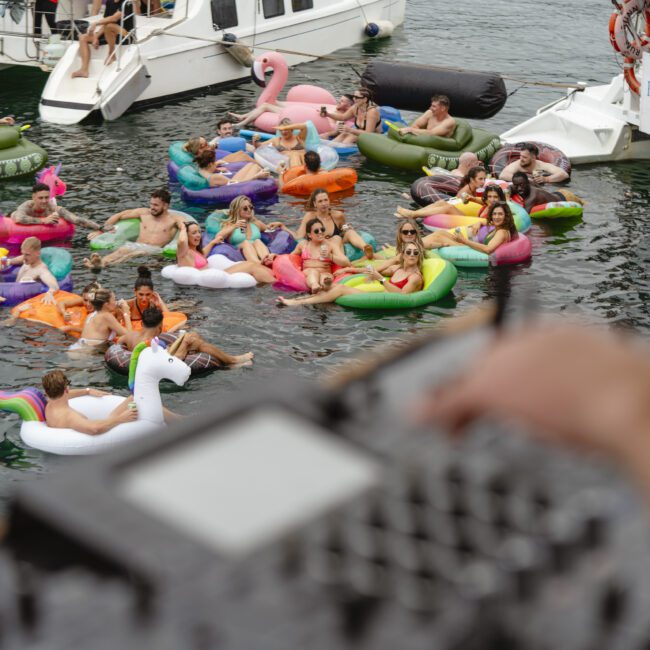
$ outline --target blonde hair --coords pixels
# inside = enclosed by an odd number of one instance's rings
[[[185,150],[193,156],[196,157],[199,152],[201,148],[201,143],[202,137],[195,137],[188,140],[183,147]]]
[[[22,241],[21,249],[26,248],[33,251],[41,251],[41,242],[37,237],[31,236]]]
[[[404,251],[406,247],[412,245],[416,247],[419,251],[418,262],[418,268],[421,274],[422,273],[423,267],[423,263],[425,254],[425,250],[420,239],[420,241],[410,242],[407,244],[405,244],[400,255],[400,266],[404,269],[404,262],[405,258]]]
[[[409,218],[401,220],[397,227],[396,236],[396,251],[398,255],[401,255],[404,249],[405,243],[402,238],[402,229],[405,224],[411,226],[416,232],[414,243],[423,249],[422,237],[417,222],[413,219]]]
[[[243,203],[247,202],[253,205],[252,200],[248,196],[244,195],[240,195],[231,201],[229,207],[228,216],[225,223],[231,224],[235,224],[240,218],[239,214]]]

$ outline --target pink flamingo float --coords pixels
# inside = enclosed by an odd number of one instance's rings
[[[325,106],[332,111],[335,107],[337,101],[331,93],[318,86],[304,84],[295,86],[289,90],[284,101],[279,103],[283,110],[279,112],[265,111],[254,122],[256,127],[266,132],[275,132],[280,121],[285,118],[290,119],[292,123],[303,123],[310,119],[319,133],[335,130],[335,124],[331,119],[320,117],[320,107]],[[288,67],[284,58],[280,53],[268,52],[257,56],[252,67],[252,80],[264,89],[255,105],[259,108],[264,104],[276,104],[278,96],[286,84],[288,77]],[[265,74],[268,69],[273,69],[273,75],[267,85],[265,79]]]
[[[74,234],[75,226],[61,218],[57,224],[52,225],[46,224],[24,225],[15,223],[9,216],[0,215],[0,243],[12,247],[19,246],[23,240],[30,236],[37,236],[42,242],[49,241],[55,241],[71,239]],[[56,198],[64,195],[66,191],[66,185],[59,177],[61,162],[57,165],[49,167],[40,171],[36,176],[35,181],[48,185],[50,192],[50,199],[56,206]]]

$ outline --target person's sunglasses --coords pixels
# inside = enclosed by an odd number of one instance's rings
[[[413,249],[406,249],[404,252],[405,255],[412,256],[419,256],[420,254],[421,253],[417,250]]]
[[[365,97],[366,96],[358,95],[353,95],[353,98],[356,99],[364,99]]]
[[[243,205],[241,208],[242,211],[251,211],[253,208],[253,206],[251,205]]]
[[[313,228],[311,232],[314,234],[320,234],[325,233],[325,230],[320,228],[315,228],[314,230]]]
[[[400,232],[404,235],[416,235],[417,233],[418,232],[414,229],[405,229],[407,230],[403,230]]]

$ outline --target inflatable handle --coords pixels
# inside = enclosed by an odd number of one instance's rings
[[[429,168],[425,166],[422,166],[422,169],[427,176],[431,176],[433,175],[433,171]]]
[[[388,120],[384,120],[384,122],[389,128],[394,130],[399,131],[400,128],[403,128],[403,126],[396,123]]]
[[[31,128],[31,125],[29,124],[25,124],[27,125],[24,125],[19,128],[20,132],[26,131],[27,130]]]

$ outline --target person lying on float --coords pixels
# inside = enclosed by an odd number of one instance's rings
[[[522,172],[533,178],[534,183],[538,184],[551,183],[558,183],[569,180],[569,175],[566,171],[554,164],[542,161],[538,159],[539,151],[538,147],[532,143],[525,143],[520,152],[519,159],[507,165],[500,174],[499,178],[508,181],[512,181],[514,173]]]
[[[35,237],[28,237],[23,242],[21,246],[21,255],[11,258],[5,258],[3,266],[10,266],[21,265],[16,278],[15,282],[41,282],[48,287],[48,291],[43,295],[42,302],[46,304],[55,304],[54,294],[59,288],[58,282],[41,257],[41,241]]]
[[[22,203],[10,214],[10,218],[17,224],[26,225],[35,225],[42,224],[55,225],[61,219],[73,224],[89,228],[93,230],[99,230],[101,226],[93,220],[77,216],[62,206],[56,204],[50,197],[50,188],[44,183],[36,182],[32,188],[32,199]]]
[[[433,135],[443,137],[451,137],[456,127],[456,120],[449,114],[450,104],[449,98],[445,95],[434,95],[431,99],[430,107],[408,127],[404,127],[398,130],[400,135],[410,134],[419,135]]]

